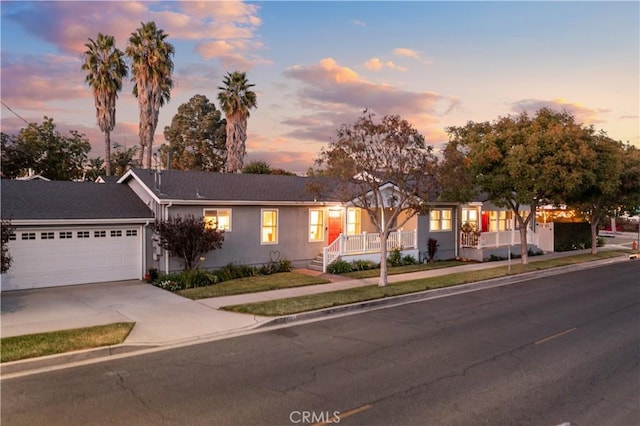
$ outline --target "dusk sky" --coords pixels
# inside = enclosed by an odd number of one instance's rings
[[[379,115],[398,114],[409,121],[437,148],[447,141],[446,127],[537,110],[544,106],[572,112],[578,121],[606,131],[612,138],[640,146],[640,2],[620,2],[294,2],[276,1],[258,2],[178,1],[174,2],[66,1],[47,2],[1,1],[1,126],[4,133],[15,133],[26,124],[5,106],[29,122],[41,123],[44,116],[51,117],[65,135],[70,128],[85,134],[94,145],[90,157],[103,156],[103,136],[96,122],[92,91],[84,82],[85,75],[81,68],[84,44],[100,32],[115,36],[117,46],[124,51],[130,35],[144,22],[153,21],[170,36],[166,40],[175,46],[172,100],[162,108],[154,140],[157,146],[164,142],[163,132],[180,106],[196,94],[206,95],[219,109],[217,94],[225,73],[234,70],[245,71],[258,96],[258,107],[248,120],[247,161],[264,160],[274,167],[304,173],[342,123],[351,123],[367,107]],[[128,78],[117,102],[116,126],[111,140],[129,147],[138,144],[138,103],[131,93],[133,85]]]

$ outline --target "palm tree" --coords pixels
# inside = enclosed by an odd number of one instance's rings
[[[257,107],[256,93],[249,89],[255,85],[249,83],[244,72],[235,71],[227,74],[223,80],[224,86],[217,88],[222,91],[217,95],[222,108],[225,114],[227,122],[226,130],[227,158],[227,172],[234,173],[239,173],[243,167],[243,160],[246,153],[246,149],[245,145],[246,141],[247,119],[250,114],[250,110]]]
[[[155,22],[146,22],[132,34],[125,52],[132,62],[132,80],[134,84],[133,93],[138,99],[140,111],[140,118],[139,133],[141,149],[142,168],[151,168],[153,138],[158,121],[159,109],[170,100],[170,94],[173,83],[171,77],[174,65],[171,56],[175,53],[173,45],[165,41],[168,35],[162,30],[157,28]]]
[[[115,47],[115,40],[113,36],[106,35],[99,33],[96,41],[89,37],[89,42],[84,45],[88,48],[84,53],[84,62],[81,69],[87,72],[85,81],[93,90],[97,122],[105,137],[105,172],[107,176],[111,176],[111,167],[110,158],[111,146],[110,133],[115,128],[116,100],[119,92],[122,88],[122,79],[127,76],[128,70],[123,58],[123,52]]]

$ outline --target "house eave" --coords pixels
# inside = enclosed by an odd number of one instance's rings
[[[273,201],[263,200],[259,201],[249,200],[208,200],[202,199],[194,200],[172,199],[162,199],[158,202],[162,205],[169,205],[173,206],[180,205],[185,205],[192,206],[196,205],[227,206],[310,206],[314,207],[331,206],[344,206],[344,203],[332,201]]]

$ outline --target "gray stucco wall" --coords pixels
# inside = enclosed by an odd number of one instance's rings
[[[231,263],[247,265],[258,265],[267,263],[271,260],[288,259],[296,266],[305,267],[321,252],[326,243],[326,230],[324,241],[308,242],[309,222],[309,206],[207,206],[206,209],[231,209],[231,230],[226,232],[222,248],[208,253],[204,255],[205,260],[200,263],[200,268],[213,269],[221,267]],[[278,240],[276,244],[261,244],[261,209],[274,209],[278,211]],[[172,206],[169,210],[170,216],[191,214],[197,217],[203,216],[205,206]],[[171,257],[169,271],[180,271],[184,266],[180,259]],[[159,270],[165,271],[164,252],[162,257],[157,261],[153,262]]]
[[[448,208],[452,209],[452,231],[430,231],[430,224],[429,213],[417,216],[418,228],[418,246],[421,254],[421,258],[426,258],[428,251],[428,242],[429,238],[437,239],[439,246],[434,260],[446,260],[455,258],[456,254],[457,234],[459,218],[459,211],[457,207],[453,206],[445,206],[439,207],[437,206],[433,208]]]

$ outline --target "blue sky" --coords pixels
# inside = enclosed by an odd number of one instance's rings
[[[273,166],[304,173],[341,124],[351,122],[367,107],[379,115],[398,114],[412,122],[436,148],[447,142],[446,127],[528,111],[532,113],[544,106],[571,111],[579,121],[607,131],[611,137],[640,146],[640,2],[291,2],[281,1],[251,2],[95,2],[24,2],[2,1],[1,6],[1,101],[29,122],[42,122],[44,116],[53,117],[60,130],[74,129],[86,134],[95,148],[91,155],[100,156],[103,137],[96,123],[92,94],[80,68],[84,42],[101,32],[115,36],[118,47],[123,50],[131,33],[143,22],[152,20],[169,35],[167,40],[175,45],[175,86],[170,103],[162,108],[155,139],[158,146],[164,141],[163,132],[180,105],[196,94],[204,94],[218,106],[217,92],[226,71],[245,70],[258,95],[258,107],[249,118],[246,161],[265,160]],[[119,96],[113,141],[129,147],[137,144],[138,109],[128,81]],[[0,118],[3,132],[12,133],[26,125],[3,105]]]

